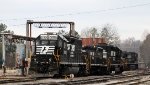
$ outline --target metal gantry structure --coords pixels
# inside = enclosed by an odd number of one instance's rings
[[[75,29],[74,31],[75,26],[74,22],[62,21],[39,21],[27,20],[26,27],[26,37],[27,37],[31,38],[32,36],[32,25],[35,25],[35,27],[40,28],[66,28],[66,25],[69,25],[70,30],[70,34],[69,32],[70,36],[75,36]],[[27,69],[31,68],[30,67],[31,57],[32,50],[31,41],[27,41],[26,44],[26,52],[25,50],[26,54],[26,59],[28,59],[28,68]],[[28,71],[27,74],[28,76]]]
[[[75,34],[74,27],[74,25],[75,27],[74,22],[69,22],[65,21],[59,22],[61,21],[39,21],[27,20],[26,27],[26,37],[27,37],[31,38],[32,36],[32,26],[33,24],[37,26],[35,27],[42,28],[64,28],[66,27],[64,26],[69,24],[70,26],[70,32],[71,30],[70,35],[70,36],[74,36]],[[31,42],[30,41],[26,43],[26,58],[29,58],[29,55],[28,57],[30,50],[32,52]]]

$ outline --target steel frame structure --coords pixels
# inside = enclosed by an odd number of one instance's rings
[[[32,36],[32,25],[35,24],[40,24],[40,25],[41,26],[41,24],[64,24],[70,25],[70,37],[73,36],[75,36],[75,31],[74,30],[75,26],[74,22],[60,21],[39,21],[27,20],[26,27],[26,37],[27,37],[31,38]],[[26,60],[27,58],[29,62],[28,63],[29,66],[27,67],[30,68],[30,64],[31,58],[30,52],[32,52],[31,41],[26,41]],[[50,29],[54,27],[49,27]],[[27,74],[28,76],[28,71]],[[41,28],[43,27],[41,27],[39,27]]]

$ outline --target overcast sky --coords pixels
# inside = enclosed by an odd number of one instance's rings
[[[107,23],[113,24],[116,27],[121,39],[125,39],[129,37],[135,37],[135,39],[142,39],[142,35],[144,31],[145,30],[149,31],[150,29],[150,0],[0,0],[0,23],[3,23],[7,25],[8,29],[12,30],[17,34],[21,35],[25,35],[25,24],[27,19],[31,19],[35,21],[40,21],[38,20],[45,21],[74,21],[76,30],[80,33],[82,29],[84,29],[88,27],[100,27]],[[35,29],[34,28],[34,33],[37,33]],[[123,8],[123,7],[127,7],[128,8]],[[39,34],[41,33],[38,30]]]

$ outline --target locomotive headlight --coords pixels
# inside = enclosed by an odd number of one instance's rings
[[[51,62],[51,58],[50,57],[49,62]]]

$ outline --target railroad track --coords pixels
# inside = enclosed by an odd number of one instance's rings
[[[131,79],[126,79],[115,82],[107,84],[105,85],[133,85],[142,84],[146,82],[150,81],[150,76],[144,75],[142,75],[142,76],[130,78]]]
[[[5,77],[0,77],[0,84],[12,83],[16,83],[19,82],[17,83],[22,82],[28,82],[40,80],[49,78],[53,78],[49,76],[34,76],[28,77],[16,76],[10,77],[12,76],[7,76]]]
[[[125,75],[127,76],[123,75],[117,75],[105,77],[90,78],[88,79],[75,80],[71,80],[66,82],[60,82],[57,84],[62,85],[72,85],[87,84],[99,83],[102,84],[100,83],[105,83],[111,81],[123,79],[129,79],[127,80],[120,81],[118,82],[114,82],[106,85],[114,85],[121,84],[129,82],[132,82],[133,85],[136,85],[137,83],[133,81],[137,81],[139,84],[141,82],[142,83],[147,81],[143,81],[145,80],[139,82],[140,79],[142,79],[138,77],[142,77],[145,76],[150,75],[150,74],[143,74],[145,75],[141,74],[136,74],[138,75]]]
[[[46,85],[45,84],[52,85],[56,84],[54,85],[74,85],[87,84],[99,83],[103,82],[107,82],[112,79],[114,79],[123,78],[127,76],[121,75],[115,75],[113,76],[99,76],[101,77],[97,76],[96,78],[90,77],[92,76],[84,77],[86,79],[81,78],[83,77],[79,77],[79,79],[75,80],[70,80],[61,82],[57,82],[53,83],[55,82],[51,83],[52,82],[48,83],[38,83],[38,84],[42,85],[42,84]],[[37,82],[36,84],[31,84],[33,85],[37,85]],[[129,76],[127,77],[132,77],[133,76]]]
[[[47,82],[49,83],[45,82],[32,84],[32,85],[43,84],[47,84],[51,85],[55,84],[56,85],[72,85],[87,84],[92,84],[97,83],[101,84],[102,83],[106,83],[111,81],[120,80],[122,79],[123,80],[118,82],[118,81],[111,83],[106,84],[108,85],[112,85],[112,84],[114,85],[127,84],[127,83],[130,84],[127,82],[131,82],[130,85],[135,85],[140,83],[144,83],[145,82],[150,81],[150,74],[149,73],[147,74],[138,74],[134,75],[136,74],[132,75],[118,75],[108,76],[110,75],[106,76],[94,76],[82,77],[78,77],[73,79],[69,79],[65,81],[61,81],[55,82],[52,84],[53,83],[51,82]],[[26,82],[30,82],[34,81],[35,82],[39,80],[41,80],[48,79],[53,80],[51,79],[56,80],[51,77],[46,75],[47,76],[37,76],[35,75],[30,77],[26,77],[10,78],[5,77],[1,78],[0,76],[0,84],[13,83]],[[141,78],[145,76],[145,77],[149,76],[149,77],[144,80],[144,79],[142,80]]]
[[[0,84],[13,83],[19,82],[23,82],[34,81],[34,79],[30,78],[7,78],[3,77],[5,78],[0,78]]]
[[[125,84],[130,82],[139,81],[141,79],[136,77],[134,78],[121,81],[119,81],[107,84],[105,85],[120,85]]]
[[[148,80],[144,80],[136,82],[133,82],[129,84],[132,85],[142,84],[146,82],[149,82],[150,80],[149,78]]]

